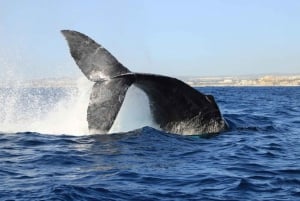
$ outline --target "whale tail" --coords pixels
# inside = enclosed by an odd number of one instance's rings
[[[75,31],[63,30],[62,33],[68,42],[71,54],[77,64],[86,77],[90,80],[95,82],[91,94],[87,114],[87,118],[89,129],[92,133],[107,133],[112,126],[123,103],[128,88],[133,84],[145,92],[149,99],[151,112],[155,121],[161,129],[169,132],[182,134],[211,133],[216,133],[226,129],[226,124],[213,97],[208,95],[203,94],[179,80],[170,77],[158,75],[137,73],[132,73],[104,48],[85,35]]]
[[[113,77],[131,72],[125,67],[112,55],[103,47],[87,36],[81,33],[75,31],[67,30],[62,30],[61,32],[65,37],[68,43],[70,50],[72,56],[79,67],[85,76],[90,80],[95,82],[103,80],[107,80]]]
[[[63,30],[61,31],[68,43],[71,54],[76,63],[86,77],[90,80],[96,82],[93,87],[87,112],[87,120],[89,124],[89,129],[91,133],[107,133],[113,124],[124,100],[126,92],[132,83],[132,79],[129,77],[116,77],[130,72],[127,68],[122,65],[119,61],[104,48],[86,35],[75,31],[67,30]]]

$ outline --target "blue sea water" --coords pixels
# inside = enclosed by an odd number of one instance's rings
[[[224,116],[230,125],[230,130],[220,134],[207,138],[196,136],[183,136],[162,132],[150,127],[145,127],[125,133],[118,133],[110,135],[75,135],[71,133],[44,133],[31,130],[26,131],[28,122],[23,124],[24,129],[18,125],[14,132],[8,132],[6,125],[12,126],[14,122],[6,124],[9,118],[9,108],[19,112],[15,122],[21,122],[29,116],[32,121],[42,121],[43,117],[49,108],[53,108],[56,102],[69,94],[63,89],[21,89],[20,95],[14,102],[9,104],[7,100],[12,92],[7,89],[0,89],[1,98],[0,157],[0,200],[300,200],[300,87],[205,87],[197,89],[205,93],[214,95]],[[24,105],[33,105],[25,108]]]

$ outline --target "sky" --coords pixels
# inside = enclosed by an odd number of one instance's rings
[[[66,29],[77,30],[89,36],[107,49],[125,66],[134,72],[145,72],[175,76],[230,76],[264,74],[300,74],[300,1],[296,0],[156,0],[91,0],[87,1],[79,0],[0,0],[0,79],[19,78],[30,79],[53,78],[81,76],[80,71],[71,57],[65,40],[59,30]]]

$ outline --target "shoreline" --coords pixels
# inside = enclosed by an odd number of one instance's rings
[[[176,77],[184,82],[193,87],[273,87],[293,87],[300,86],[300,75],[265,75],[261,76],[224,76],[208,77],[194,76]],[[73,88],[78,86],[78,80],[82,78],[50,78],[48,79],[23,80],[14,80],[0,81],[0,88]]]
[[[218,86],[222,87],[227,86],[258,86],[262,87],[273,86],[300,86],[300,75],[264,75],[260,76],[227,76],[221,77],[223,76],[217,77],[183,77],[182,80],[186,82],[188,84],[192,86]]]

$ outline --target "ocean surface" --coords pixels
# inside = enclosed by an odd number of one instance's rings
[[[204,93],[213,94],[231,130],[206,138],[198,136],[184,136],[162,132],[151,127],[136,128],[126,132],[121,132],[108,135],[88,135],[85,119],[89,90],[65,88],[0,88],[0,200],[144,200],[293,200],[300,200],[300,87],[203,87],[197,89]],[[129,113],[126,118],[129,122],[132,117]],[[137,111],[144,109],[135,104]]]

